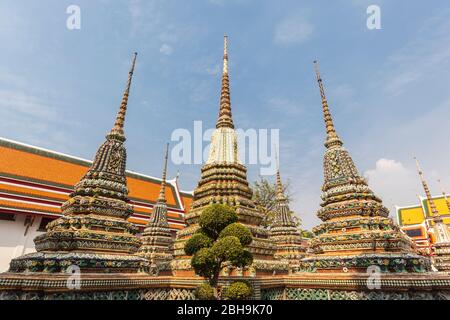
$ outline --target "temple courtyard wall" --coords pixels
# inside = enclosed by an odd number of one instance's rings
[[[25,254],[31,253],[36,251],[33,241],[35,237],[44,233],[45,229],[41,229],[41,221],[43,218],[39,216],[29,216],[17,214],[17,215],[8,214],[4,216],[4,219],[0,219],[0,273],[5,272],[9,269],[10,261]]]

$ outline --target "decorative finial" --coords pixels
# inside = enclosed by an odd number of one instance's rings
[[[165,196],[166,180],[167,171],[168,155],[169,143],[167,143],[166,146],[165,154],[164,165],[163,169],[162,178],[161,187],[158,199],[157,201],[159,202],[163,201],[164,203],[166,200]]]
[[[414,158],[418,172],[418,173],[421,178],[421,182],[423,179],[423,172],[420,166],[420,164],[417,158],[417,157],[414,156]]]
[[[234,129],[234,126],[232,118],[231,107],[230,90],[229,86],[228,63],[228,37],[224,35],[224,45],[223,68],[222,81],[220,103],[220,107],[219,116],[216,124],[216,128],[221,128],[221,127]]]
[[[343,144],[336,133],[333,121],[325,94],[323,83],[320,73],[317,59],[313,63],[316,75],[322,101],[322,103],[325,125],[327,134],[327,138],[325,144],[326,148],[337,145],[340,146]]]
[[[116,117],[115,123],[109,135],[112,136],[119,137],[124,140],[125,139],[123,130],[128,101],[129,94],[133,75],[136,62],[137,52],[134,52],[131,67],[129,71],[126,87],[124,92],[119,110]]]
[[[423,172],[420,166],[418,159],[415,157],[414,157],[416,164],[418,172],[420,178],[429,204],[432,212],[432,215],[435,217],[439,217],[438,210],[437,212],[436,206],[433,199],[432,198],[428,185],[424,177]]]
[[[439,185],[441,189],[442,194],[444,197],[447,207],[450,213],[450,203],[448,199],[447,195],[445,191],[442,183],[440,179],[437,180]]]

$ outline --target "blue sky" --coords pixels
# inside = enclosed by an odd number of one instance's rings
[[[329,1],[325,0],[309,1],[204,0],[186,1],[163,0],[129,1],[104,0],[92,1],[29,1],[3,0],[0,4],[0,136],[91,159],[112,124],[123,91],[132,51],[139,52],[126,123],[128,169],[156,176],[160,176],[163,146],[176,128],[193,129],[193,120],[202,120],[205,127],[213,127],[217,115],[223,35],[229,35],[231,91],[234,120],[238,128],[255,128],[280,129],[280,159],[283,178],[289,179],[296,199],[292,205],[309,229],[319,222],[314,213],[319,208],[324,134],[320,99],[311,62],[319,58],[328,98],[338,132],[350,151],[361,173],[368,177],[370,185],[390,209],[396,204],[405,205],[417,202],[417,193],[423,194],[415,170],[413,156],[419,157],[434,194],[440,193],[436,180],[440,177],[450,193],[450,152],[445,142],[450,133],[449,119],[450,113],[450,4],[445,0],[426,1]],[[171,177],[179,170],[182,189],[193,190],[198,179],[200,166],[176,166],[172,163],[169,167]],[[66,28],[66,9],[71,3],[81,7],[81,29],[71,31]],[[368,30],[366,9],[372,3],[381,7],[381,30]],[[249,181],[257,178],[258,166],[249,166]]]

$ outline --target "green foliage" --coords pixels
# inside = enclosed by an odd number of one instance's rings
[[[205,283],[196,288],[194,293],[196,298],[199,300],[216,300],[216,298],[214,293],[214,289],[209,283]]]
[[[252,294],[252,290],[251,286],[248,282],[244,281],[236,281],[231,284],[225,291],[223,295],[226,299],[231,300],[244,300],[250,298]]]
[[[233,236],[238,238],[242,246],[246,246],[250,244],[252,241],[252,235],[249,229],[243,225],[239,223],[232,223],[226,227],[220,232],[219,239],[230,236]]]
[[[254,192],[253,195],[253,200],[256,204],[257,208],[260,212],[265,214],[265,218],[262,222],[262,226],[269,227],[272,223],[275,216],[276,210],[276,202],[277,188],[276,183],[272,183],[267,179],[260,177],[260,179],[253,182],[252,188]],[[283,184],[283,190],[289,203],[292,199],[292,195],[290,191],[289,182]],[[301,219],[296,216],[294,212],[290,211],[289,213],[293,218],[299,228],[301,225]]]
[[[215,256],[211,248],[202,248],[194,254],[191,260],[191,264],[197,274],[204,277],[209,279],[213,277],[218,267],[218,263],[215,258]]]
[[[209,285],[215,287],[217,286],[220,271],[226,262],[230,262],[232,266],[241,267],[247,266],[253,262],[253,258],[250,252],[243,248],[252,242],[252,234],[246,227],[238,223],[238,217],[234,209],[226,205],[214,204],[206,208],[200,217],[199,222],[200,228],[185,244],[184,250],[187,255],[193,255],[191,259],[191,265],[194,269],[196,274],[209,280]],[[210,297],[210,290],[206,287],[199,287],[196,291],[200,297]]]
[[[302,237],[310,239],[310,238],[314,238],[314,233],[310,231],[306,230],[303,230],[302,233]]]
[[[199,220],[199,224],[203,232],[213,239],[216,240],[223,229],[227,226],[238,221],[238,217],[234,209],[226,205],[218,204],[214,204],[209,206],[205,209],[201,215]]]
[[[248,251],[246,250],[242,250],[241,253],[236,256],[229,262],[233,263],[231,264],[237,267],[244,267],[252,264],[253,262],[253,258],[252,254]]]
[[[202,233],[195,233],[185,244],[184,249],[186,254],[188,255],[192,255],[194,254],[201,249],[211,247],[213,242],[211,238]]]
[[[223,261],[230,261],[238,258],[242,254],[243,248],[238,238],[233,236],[229,236],[220,239],[215,242],[211,249],[214,255],[219,259]]]

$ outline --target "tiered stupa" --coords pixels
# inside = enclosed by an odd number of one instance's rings
[[[277,188],[275,216],[270,229],[270,238],[276,245],[277,249],[275,255],[274,255],[276,259],[287,261],[289,265],[289,271],[290,273],[298,271],[299,267],[299,260],[305,256],[306,248],[304,239],[303,239],[300,231],[290,213],[289,202],[284,192],[279,168],[278,167],[276,177],[276,184]]]
[[[314,255],[301,260],[301,266],[304,271],[315,272],[366,272],[369,266],[378,266],[381,272],[424,272],[429,270],[430,264],[429,260],[414,253],[411,241],[388,216],[389,212],[382,204],[381,199],[376,196],[369,187],[366,180],[360,175],[348,151],[343,147],[343,143],[336,133],[326,98],[322,81],[316,61],[315,68],[320,91],[327,136],[325,143],[326,151],[324,157],[324,179],[321,208],[317,215],[324,222],[313,229],[315,236],[310,243]]]
[[[415,157],[418,172],[432,213],[433,223],[433,227],[435,239],[434,247],[435,251],[435,255],[433,258],[433,263],[437,270],[446,272],[450,271],[450,233],[447,226],[444,222],[436,207],[427,183],[424,177],[423,172],[417,159]],[[450,208],[448,201],[447,200],[447,204]]]
[[[125,174],[126,157],[124,125],[129,93],[136,60],[136,53],[134,55],[122,101],[112,130],[107,134],[105,142],[99,147],[94,160],[89,170],[75,186],[74,191],[62,206],[62,217],[50,223],[47,227],[47,232],[35,238],[35,245],[37,252],[22,256],[11,261],[10,272],[65,272],[69,266],[78,266],[82,272],[95,273],[136,273],[142,269],[148,264],[147,260],[135,255],[141,244],[139,239],[134,234],[139,230],[126,220],[133,212],[127,196],[128,192]]]
[[[168,145],[167,143],[165,154],[164,165],[160,192],[156,203],[153,209],[153,213],[143,233],[142,239],[142,245],[139,250],[138,255],[142,256],[150,261],[150,273],[155,274],[159,274],[160,271],[168,270],[169,264],[173,257],[173,240],[171,231],[167,219],[167,206],[165,193],[168,156]]]
[[[194,200],[189,213],[185,217],[187,227],[178,232],[177,240],[175,244],[175,259],[172,265],[176,276],[194,274],[190,265],[190,257],[184,254],[184,243],[198,228],[198,219],[205,207],[215,203],[225,204],[234,207],[239,217],[239,221],[250,229],[254,237],[253,241],[249,247],[249,251],[253,254],[254,264],[245,270],[224,270],[224,275],[248,275],[253,276],[265,274],[272,274],[282,272],[287,272],[287,264],[274,260],[275,244],[268,238],[269,232],[260,225],[265,216],[256,209],[256,205],[252,200],[252,191],[247,180],[247,169],[239,160],[237,138],[232,117],[230,97],[228,62],[227,37],[225,35],[224,42],[223,69],[220,102],[220,109],[215,131],[212,136],[208,160],[201,170],[201,177],[197,187],[194,192]]]

